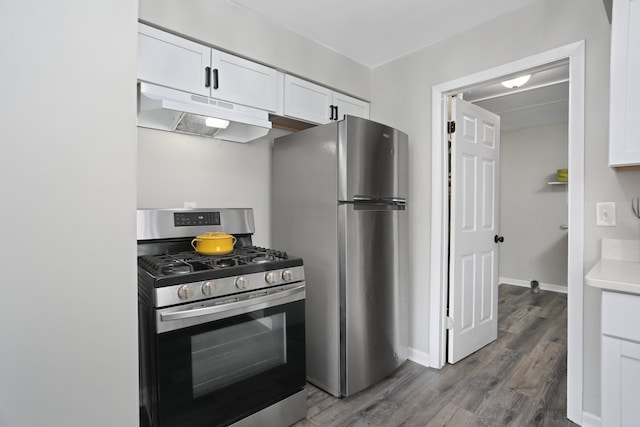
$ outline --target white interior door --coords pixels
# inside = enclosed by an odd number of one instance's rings
[[[449,284],[449,319],[447,361],[454,363],[483,347],[497,338],[498,276],[498,241],[501,237],[498,230],[500,134],[500,120],[499,116],[455,97],[451,101],[451,116],[455,122],[455,128],[451,140],[451,186]]]

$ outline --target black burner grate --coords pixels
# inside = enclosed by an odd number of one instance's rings
[[[147,255],[138,257],[138,263],[140,267],[157,277],[178,275],[207,270],[233,269],[247,265],[256,264],[265,264],[289,258],[286,252],[257,247],[248,247],[236,248],[233,252],[223,255],[211,256],[201,255],[194,251],[188,251],[158,255]]]

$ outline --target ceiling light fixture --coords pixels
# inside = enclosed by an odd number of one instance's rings
[[[528,81],[531,76],[530,74],[529,74],[505,81],[501,82],[502,85],[508,88],[517,88],[523,85]]]
[[[217,128],[222,129],[226,129],[229,125],[230,122],[227,120],[219,119],[217,118],[207,117],[205,121],[205,125],[209,127]]]

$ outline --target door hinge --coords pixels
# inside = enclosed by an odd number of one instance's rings
[[[454,322],[452,318],[449,316],[447,316],[446,319],[446,329],[449,330],[453,330],[454,326]]]
[[[447,132],[448,134],[452,134],[455,133],[455,128],[456,126],[455,121],[448,121],[447,124]]]

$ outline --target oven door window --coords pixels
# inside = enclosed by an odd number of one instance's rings
[[[191,354],[193,398],[201,397],[243,380],[254,377],[277,367],[286,365],[287,360],[286,321],[286,313],[282,312],[263,317],[249,315],[253,319],[218,329],[191,336]]]
[[[268,406],[300,390],[305,383],[304,322],[304,300],[286,304],[158,335],[158,401],[160,426],[205,426],[229,424]]]

